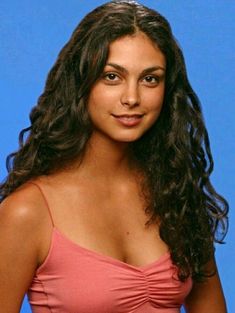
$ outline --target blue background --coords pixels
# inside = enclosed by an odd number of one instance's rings
[[[196,0],[192,1],[182,0],[166,0],[146,1],[141,2],[158,10],[170,21],[175,35],[183,49],[185,57],[190,80],[202,103],[204,115],[209,133],[215,164],[212,180],[217,190],[227,198],[230,204],[230,230],[226,239],[226,245],[217,246],[216,255],[229,313],[235,312],[234,282],[235,278],[235,250],[233,244],[235,240],[234,227],[235,216],[234,211],[235,198],[233,192],[235,172],[235,142],[234,138],[235,132],[234,120],[235,114],[235,92],[234,83],[235,73],[234,69],[235,59],[235,0]],[[53,63],[59,51],[69,38],[72,31],[83,16],[95,7],[106,1],[44,0],[37,1],[23,0],[1,0],[0,5],[0,104],[1,108],[0,123],[0,180],[6,176],[5,163],[6,155],[17,148],[17,137],[20,130],[29,124],[28,113],[42,91],[46,76]],[[21,312],[31,312],[25,300]]]

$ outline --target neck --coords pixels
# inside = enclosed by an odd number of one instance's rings
[[[117,142],[113,141],[103,137],[94,135],[89,142],[87,148],[82,164],[86,165],[86,168],[92,170],[94,175],[99,175],[113,178],[113,174],[117,175],[122,173],[128,171],[130,167],[129,164],[129,159],[130,155],[129,150],[129,143]]]
[[[98,177],[113,180],[115,174],[115,177],[120,176],[125,176],[130,173],[133,168],[130,163],[130,154],[129,143],[121,142],[116,142],[103,137],[99,135],[93,134],[88,143],[86,149],[85,153],[80,164],[78,168],[79,174],[83,173],[87,176]]]

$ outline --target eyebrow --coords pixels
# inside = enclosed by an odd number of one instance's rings
[[[147,68],[143,70],[141,74],[143,75],[154,72],[154,71],[161,70],[165,72],[165,68],[161,66],[153,66],[148,68]],[[121,72],[126,73],[128,73],[128,70],[122,66],[115,63],[107,63],[106,66],[109,66],[113,67]]]

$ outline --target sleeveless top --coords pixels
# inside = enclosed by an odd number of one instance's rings
[[[170,253],[168,252],[152,263],[142,266],[134,266],[110,257],[88,249],[77,244],[67,238],[55,227],[49,206],[40,186],[34,183],[40,191],[47,205],[52,222],[53,228],[50,248],[47,256],[43,263],[36,271],[27,295],[33,313],[179,313],[181,306],[192,287],[192,279],[190,278],[184,282],[179,281],[177,274],[177,269],[171,260]]]

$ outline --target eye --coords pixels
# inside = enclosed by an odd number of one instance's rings
[[[144,82],[148,84],[155,85],[157,85],[159,83],[160,79],[158,76],[150,75],[146,76],[143,78],[143,80]]]
[[[117,74],[113,73],[104,73],[103,78],[108,81],[113,82],[119,80],[119,78]]]

